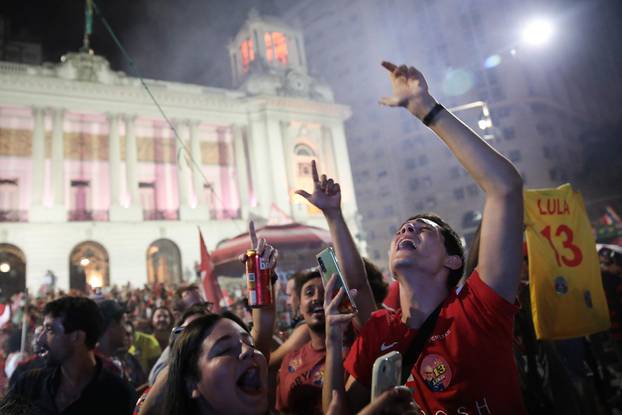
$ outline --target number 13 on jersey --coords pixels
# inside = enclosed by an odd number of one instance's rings
[[[608,312],[603,290],[594,238],[581,194],[573,191],[569,183],[553,189],[528,190],[524,192],[526,233],[528,250],[530,293],[534,325],[538,339],[558,339],[581,336],[606,329],[608,322]]]

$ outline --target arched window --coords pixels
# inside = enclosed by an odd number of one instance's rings
[[[94,241],[86,241],[80,243],[73,248],[70,255],[70,289],[76,289],[85,292],[87,283],[92,288],[97,288],[109,286],[109,259],[107,251],[102,245]]]
[[[180,283],[182,280],[182,271],[180,250],[174,242],[168,239],[159,239],[150,244],[147,250],[147,263],[148,281],[150,284],[155,283]]]
[[[243,72],[247,72],[249,68],[250,63],[255,59],[255,52],[252,38],[249,37],[240,44],[240,49],[242,68]]]
[[[315,157],[315,154],[312,149],[308,145],[304,144],[297,144],[294,149],[295,154],[299,156],[302,156]]]
[[[294,146],[294,178],[296,189],[313,189],[312,162],[317,157],[315,152],[308,144],[300,143]],[[310,204],[304,203],[305,208],[307,209],[308,213],[315,213],[320,212]],[[298,198],[292,199],[297,203],[302,201]]]
[[[306,144],[299,143],[294,147],[296,176],[300,179],[305,180],[305,178],[311,178],[312,180],[311,162],[316,156],[312,148]]]
[[[26,262],[24,253],[16,246],[11,244],[1,243],[0,246],[0,302],[6,302],[13,294],[25,291],[26,285]]]

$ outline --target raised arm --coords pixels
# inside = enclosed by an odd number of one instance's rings
[[[293,330],[291,334],[284,343],[280,345],[277,349],[271,352],[269,363],[270,368],[278,369],[281,365],[282,361],[287,354],[302,347],[306,343],[310,340],[309,329],[306,323],[305,324],[301,324]]]
[[[520,274],[523,215],[522,180],[516,169],[508,160],[489,145],[472,130],[444,108],[438,112],[437,102],[430,94],[424,77],[416,68],[403,66],[398,67],[392,63],[384,62],[381,64],[388,70],[393,90],[393,96],[380,99],[381,104],[394,107],[399,106],[404,107],[416,117],[430,122],[429,126],[448,147],[485,193],[485,202],[482,223],[478,271],[483,281],[507,300],[513,302],[516,295]],[[431,111],[437,112],[434,117],[430,117]]]
[[[325,175],[319,176],[315,160],[312,164],[314,187],[312,195],[302,189],[295,192],[304,197],[307,201],[321,210],[326,219],[334,246],[336,255],[344,277],[350,289],[356,289],[358,293],[356,301],[358,313],[355,319],[356,324],[362,327],[376,308],[372,292],[366,274],[364,264],[344,219],[341,208],[341,194],[339,185]]]
[[[253,321],[252,336],[256,348],[263,353],[267,361],[270,362],[270,356],[272,340],[272,336],[274,331],[276,309],[274,302],[271,305],[252,309],[252,317]],[[258,240],[253,221],[249,221],[249,233],[251,245],[268,265],[271,270],[275,269],[279,252],[262,238]],[[245,263],[247,259],[244,254],[243,258]],[[274,288],[273,290],[273,300],[274,298]]]
[[[322,406],[324,412],[328,412],[331,401],[333,397],[333,393],[337,393],[338,399],[344,397],[344,372],[342,351],[343,343],[343,333],[346,326],[353,318],[355,314],[339,314],[338,307],[345,295],[343,287],[339,289],[337,294],[333,299],[331,296],[334,291],[337,276],[335,273],[326,285],[324,297],[325,327],[326,341],[325,374],[322,388]],[[347,407],[342,407],[340,412],[348,412]]]

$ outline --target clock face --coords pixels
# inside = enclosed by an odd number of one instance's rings
[[[295,72],[291,72],[288,76],[288,86],[293,90],[299,92],[305,92],[308,90],[309,86],[308,80],[300,74]]]

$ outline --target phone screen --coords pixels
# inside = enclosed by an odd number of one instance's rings
[[[316,257],[320,268],[324,284],[325,286],[333,274],[337,274],[337,281],[335,285],[335,290],[333,294],[334,296],[338,292],[339,288],[343,287],[346,293],[344,299],[340,305],[339,311],[343,313],[350,313],[356,311],[356,306],[350,295],[347,285],[345,282],[339,266],[333,249],[329,247],[320,252]]]
[[[400,384],[401,377],[402,355],[397,351],[392,351],[377,358],[372,369],[372,382],[371,399],[372,401],[379,397],[384,392]]]

